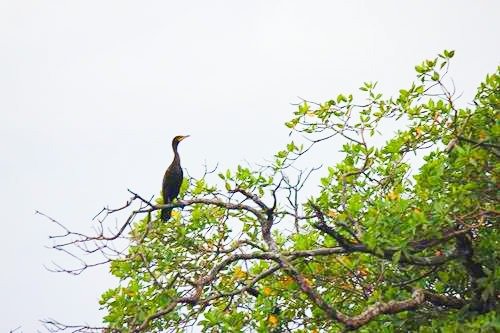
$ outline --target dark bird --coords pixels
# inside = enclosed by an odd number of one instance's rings
[[[186,136],[177,136],[173,138],[172,142],[172,146],[174,153],[174,158],[172,162],[166,171],[163,178],[162,191],[163,199],[165,204],[171,203],[178,195],[179,193],[183,178],[183,173],[180,162],[180,158],[177,149],[180,142],[190,136],[188,135]],[[170,220],[172,208],[164,208],[161,212],[161,219],[166,221]]]

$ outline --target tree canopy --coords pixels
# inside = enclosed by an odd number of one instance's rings
[[[201,178],[185,178],[178,201],[166,205],[131,191],[132,197],[122,208],[104,210],[92,221],[97,227],[97,234],[87,235],[70,230],[53,219],[65,232],[54,236],[54,247],[80,258],[80,267],[61,271],[78,274],[95,265],[109,264],[111,273],[120,280],[118,285],[102,294],[100,304],[106,312],[102,327],[68,326],[53,320],[45,321],[50,330],[125,332],[183,332],[189,327],[208,332],[338,332],[357,329],[361,332],[413,331],[418,332],[492,332],[500,329],[498,301],[500,285],[498,219],[498,187],[500,143],[500,66],[481,83],[473,100],[465,107],[457,106],[455,88],[447,76],[453,51],[445,51],[434,59],[427,60],[416,66],[416,80],[394,97],[387,98],[377,91],[377,83],[364,83],[357,95],[343,94],[322,103],[302,101],[286,126],[292,131],[292,140],[267,165],[251,166],[240,165],[227,171],[207,170]],[[314,149],[339,146],[341,150],[329,149],[320,167],[304,167]],[[167,223],[160,221],[159,210],[166,207],[176,208]],[[109,216],[125,211],[131,214],[117,227]],[[100,255],[101,259],[91,263],[82,254]]]

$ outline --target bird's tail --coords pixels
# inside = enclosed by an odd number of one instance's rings
[[[172,208],[165,208],[161,210],[161,219],[166,222],[170,219],[172,210]]]

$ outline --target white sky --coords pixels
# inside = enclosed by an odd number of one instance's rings
[[[86,228],[91,217],[105,205],[119,205],[128,198],[127,187],[148,196],[159,192],[164,170],[172,158],[170,140],[176,134],[192,134],[180,147],[183,165],[194,176],[201,174],[203,163],[231,167],[244,161],[263,162],[288,141],[288,130],[282,124],[291,117],[298,96],[317,101],[327,100],[342,92],[356,92],[363,81],[378,81],[382,91],[392,94],[409,85],[414,76],[413,66],[447,48],[457,50],[450,73],[459,91],[465,93],[460,101],[467,104],[479,82],[500,63],[500,3],[496,1],[246,1],[54,1],[0,0],[0,200],[3,217],[0,238],[0,259],[2,266],[0,277],[0,333],[22,326],[23,333],[42,329],[38,319],[53,317],[65,322],[99,324],[98,297],[113,282],[105,269],[74,277],[47,272],[42,266],[61,257],[44,248],[55,229],[33,211],[38,209],[76,228]],[[332,162],[318,157],[319,164]]]

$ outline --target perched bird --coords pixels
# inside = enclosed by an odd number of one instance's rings
[[[180,135],[173,138],[172,142],[172,146],[174,153],[174,158],[172,162],[165,172],[163,179],[162,189],[162,193],[164,201],[164,205],[170,203],[178,196],[182,182],[183,178],[183,173],[180,162],[180,158],[177,149],[180,142],[190,136],[180,136]],[[164,208],[161,212],[161,219],[166,221],[170,220],[172,208]]]

